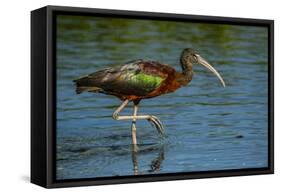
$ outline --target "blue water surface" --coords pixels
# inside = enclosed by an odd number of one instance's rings
[[[57,147],[56,174],[58,179],[90,178],[129,175],[203,171],[232,169],[259,168],[268,166],[268,116],[267,108],[268,104],[268,75],[268,55],[267,28],[263,27],[158,21],[72,16],[58,16],[57,21]],[[141,101],[139,114],[150,114],[158,116],[164,124],[166,137],[162,140],[155,129],[145,120],[137,121],[138,153],[132,152],[131,145],[131,123],[127,121],[114,121],[111,116],[114,110],[120,105],[121,101],[115,97],[92,93],[84,93],[77,96],[72,80],[103,68],[135,59],[144,59],[155,60],[169,64],[180,71],[179,60],[180,51],[185,48],[194,48],[220,72],[228,86],[224,89],[217,78],[205,68],[194,64],[194,76],[191,83],[175,92],[152,99]],[[133,114],[131,105],[124,110],[123,115]]]

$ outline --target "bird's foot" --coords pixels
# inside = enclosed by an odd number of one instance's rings
[[[164,129],[163,125],[159,119],[155,116],[150,116],[147,120],[149,121],[151,125],[157,129],[158,133],[162,136],[164,136]]]

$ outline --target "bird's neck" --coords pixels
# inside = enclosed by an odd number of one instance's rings
[[[182,71],[183,83],[184,81],[183,85],[185,85],[191,81],[193,76],[193,67],[191,61],[187,60],[188,61],[184,60],[181,60],[180,63],[181,63]]]

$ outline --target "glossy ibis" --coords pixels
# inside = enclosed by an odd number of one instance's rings
[[[116,110],[113,114],[113,119],[118,120],[132,120],[132,144],[137,145],[136,132],[136,119],[145,119],[155,126],[159,133],[163,136],[164,132],[163,125],[157,117],[152,115],[137,115],[138,107],[139,102],[143,99],[147,99],[173,92],[179,88],[188,84],[192,80],[193,74],[193,64],[200,64],[206,67],[218,77],[224,87],[225,87],[224,81],[218,72],[204,59],[192,49],[188,48],[182,51],[180,59],[180,64],[183,72],[178,72],[172,67],[162,63],[154,61],[136,60],[114,67],[101,70],[75,80],[77,95],[84,91],[101,93],[118,97],[123,102]],[[134,104],[133,115],[129,116],[120,116],[119,114],[131,100]]]

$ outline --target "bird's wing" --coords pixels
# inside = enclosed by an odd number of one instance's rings
[[[166,65],[161,64],[157,62],[149,61],[137,60],[128,62],[123,65],[98,71],[81,78],[75,81],[78,88],[88,87],[88,91],[97,91],[101,90],[105,93],[127,95],[144,96],[160,86],[161,84],[168,76],[167,68],[174,69]],[[89,88],[93,88],[92,90]]]
[[[117,79],[117,78],[120,74],[120,71],[119,73],[118,68],[105,68],[107,69],[100,70],[96,72],[90,74],[79,78],[72,81],[76,83],[76,91],[78,94],[84,91],[95,92],[102,92],[104,91],[104,87],[109,83],[112,82]]]

